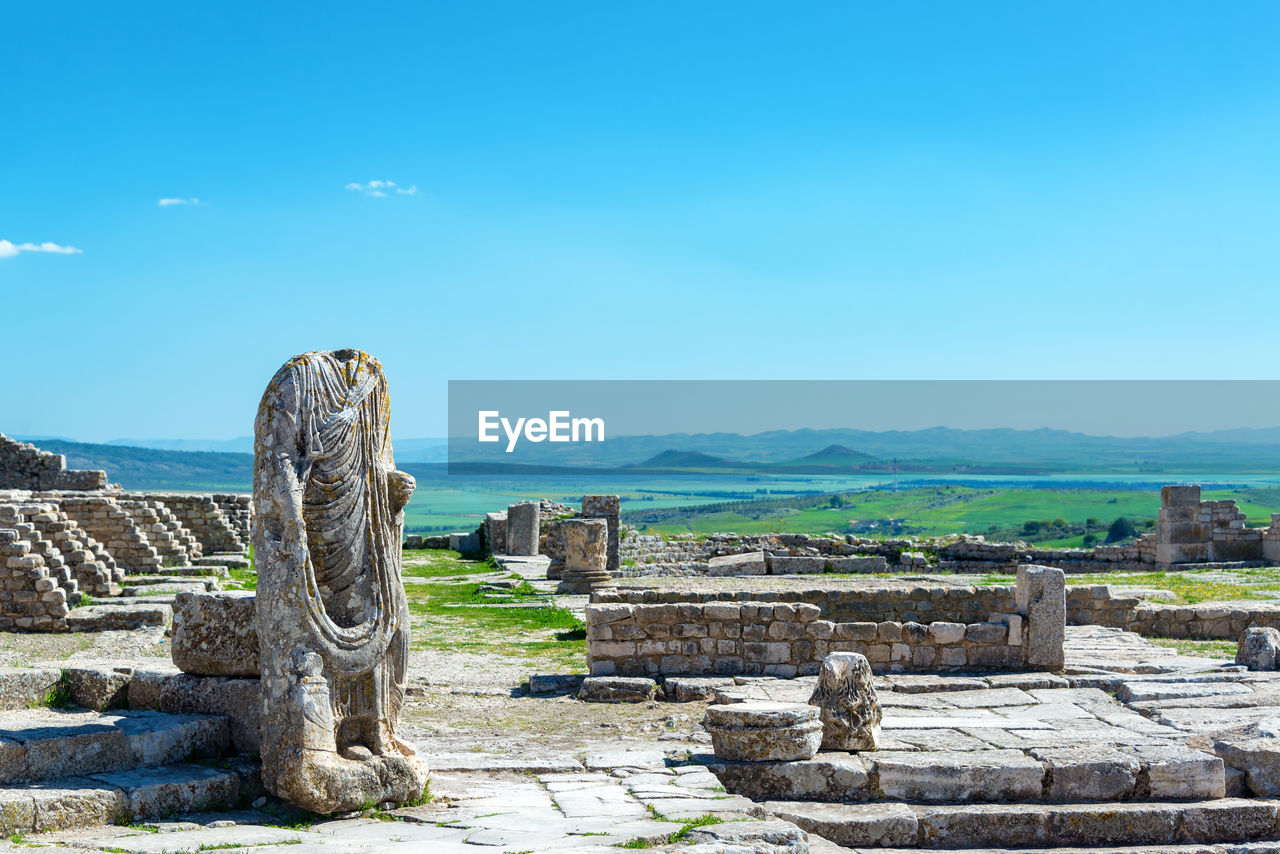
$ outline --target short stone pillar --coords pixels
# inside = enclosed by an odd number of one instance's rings
[[[608,529],[606,568],[610,573],[618,573],[620,566],[619,548],[620,544],[620,498],[616,495],[583,495],[582,500],[581,518],[601,518],[606,520]]]
[[[1023,647],[1023,660],[1028,667],[1049,671],[1061,671],[1065,663],[1064,647],[1066,618],[1065,577],[1062,569],[1024,564],[1017,567],[1015,595],[1018,613],[1027,619],[1027,642]]]
[[[1277,670],[1280,663],[1280,631],[1274,628],[1264,627],[1252,627],[1247,629],[1238,642],[1235,664],[1246,666],[1250,671],[1270,671]]]
[[[871,667],[865,656],[851,652],[837,652],[827,655],[823,661],[817,684],[809,701],[810,705],[818,707],[823,725],[822,749],[830,751],[858,751],[879,749],[882,714],[874,688]]]
[[[1163,566],[1181,563],[1209,561],[1210,557],[1211,525],[1201,517],[1201,488],[1197,485],[1169,485],[1161,488],[1161,506],[1159,511],[1156,532],[1156,563]]]
[[[596,588],[614,586],[612,575],[606,570],[607,540],[607,522],[603,519],[568,519],[559,524],[564,543],[565,563],[557,593],[589,593]]]
[[[823,726],[817,707],[802,704],[765,701],[748,702],[708,706],[704,724],[711,737],[714,754],[719,760],[761,762],[798,761],[813,759],[820,747],[823,739]]]
[[[532,556],[538,554],[540,533],[539,501],[526,501],[509,505],[507,513],[506,538],[506,554],[516,556]]]
[[[506,545],[507,513],[503,511],[486,514],[485,520],[481,527],[484,541],[484,547],[490,554],[497,555],[507,554]]]

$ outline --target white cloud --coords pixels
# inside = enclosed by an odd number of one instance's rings
[[[197,198],[193,197],[191,198],[161,198],[157,204],[161,207],[166,207],[178,205],[200,205],[203,203]]]
[[[35,244],[30,242],[15,244],[7,240],[0,239],[0,258],[14,257],[22,252],[36,252],[62,254],[81,254],[82,250],[69,246],[63,246],[50,242]]]
[[[407,188],[399,186],[396,182],[388,180],[373,180],[365,184],[353,182],[344,185],[346,190],[377,198],[385,198],[390,193],[402,195],[415,195],[419,192],[415,184]]]

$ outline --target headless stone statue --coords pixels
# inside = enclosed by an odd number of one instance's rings
[[[413,477],[394,469],[389,432],[389,394],[380,362],[359,349],[303,353],[279,369],[265,391],[256,416],[253,543],[257,570],[256,623],[261,648],[262,740],[263,783],[270,792],[298,806],[319,813],[345,811],[388,801],[400,803],[421,796],[426,780],[426,765],[395,733],[405,690],[409,631],[408,610],[400,575],[400,545],[404,508],[414,488]]]

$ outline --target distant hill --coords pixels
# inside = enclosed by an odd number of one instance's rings
[[[244,436],[226,440],[206,439],[135,439],[129,438],[108,440],[107,445],[163,450],[253,453],[254,437]],[[447,439],[437,438],[407,438],[393,440],[394,453],[396,461],[413,462],[447,462]],[[17,437],[39,445],[52,439],[48,437],[40,438]]]
[[[78,443],[59,440],[45,440],[38,445],[42,450],[65,455],[68,467],[76,469],[104,469],[110,482],[120,484],[127,489],[138,489],[248,492],[252,487],[253,454],[153,449],[119,445]]]
[[[126,438],[108,440],[107,445],[163,450],[252,453],[254,440],[250,435],[232,439],[222,440],[200,439],[136,439]]]
[[[669,449],[659,453],[640,463],[627,466],[624,468],[657,469],[727,468],[733,468],[742,467],[741,463],[727,460],[696,451],[681,451],[673,449]]]
[[[814,453],[793,461],[798,464],[813,464],[839,466],[860,464],[877,459],[871,455],[858,451],[839,444],[832,444]]]

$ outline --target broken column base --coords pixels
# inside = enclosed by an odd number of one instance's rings
[[[556,589],[556,593],[589,594],[597,589],[617,587],[610,573],[606,571],[577,571],[565,569],[562,574]]]

